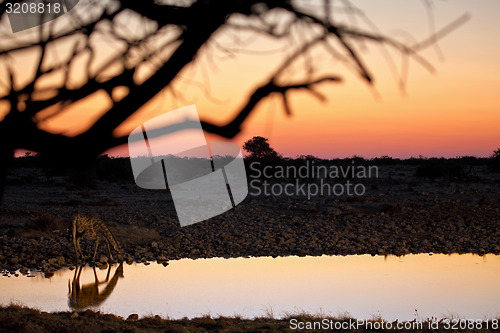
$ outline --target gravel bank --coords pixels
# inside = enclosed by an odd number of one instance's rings
[[[27,274],[34,269],[44,271],[49,275],[59,268],[78,265],[72,244],[68,242],[66,229],[71,216],[79,210],[101,217],[110,226],[125,252],[124,261],[148,262],[156,260],[165,264],[171,259],[190,258],[307,255],[340,255],[361,254],[384,255],[394,254],[399,256],[410,253],[500,253],[500,181],[495,178],[480,177],[474,181],[462,182],[439,181],[431,182],[411,177],[414,170],[402,167],[399,171],[393,167],[381,173],[381,177],[366,184],[367,192],[364,196],[352,198],[345,197],[317,196],[308,201],[305,197],[280,197],[250,196],[235,209],[206,221],[182,228],[178,224],[173,203],[168,193],[138,189],[134,184],[100,183],[95,189],[82,191],[69,190],[64,186],[33,185],[13,186],[8,188],[0,215],[0,267],[5,274]],[[96,265],[105,265],[109,260],[105,246],[101,246]],[[91,251],[89,243],[86,251]]]

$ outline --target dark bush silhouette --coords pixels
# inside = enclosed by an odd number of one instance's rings
[[[480,163],[477,158],[468,156],[464,157],[451,159],[439,158],[431,158],[426,160],[422,160],[421,164],[416,168],[416,176],[422,178],[427,178],[433,181],[439,178],[444,178],[456,180],[464,180],[468,178],[476,176],[474,166]]]
[[[402,162],[401,159],[397,158],[393,158],[389,156],[385,155],[382,156],[374,158],[370,161],[370,164],[379,165],[394,165],[399,164]]]
[[[107,155],[103,155],[98,158],[96,166],[96,178],[99,180],[103,180],[111,182],[124,181],[133,182],[134,180],[130,160],[129,158],[120,158],[110,157]]]
[[[500,171],[500,148],[499,148],[495,150],[491,156],[489,162],[489,169],[492,171]]]
[[[69,223],[66,219],[50,214],[43,214],[43,215],[32,218],[29,223],[26,224],[25,229],[28,230],[50,231],[59,230],[64,230],[69,228]]]

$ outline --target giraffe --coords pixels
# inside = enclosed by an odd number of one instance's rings
[[[102,220],[96,217],[90,216],[80,212],[73,218],[70,230],[70,236],[72,236],[73,242],[75,248],[77,259],[84,258],[80,246],[80,238],[85,237],[95,241],[95,252],[94,250],[93,260],[95,259],[100,241],[105,240],[111,260],[113,260],[110,245],[117,251],[120,259],[123,259],[123,253],[118,243],[109,228],[104,223]]]
[[[97,307],[108,298],[116,286],[119,278],[123,278],[123,261],[117,268],[112,278],[110,280],[109,278],[111,270],[111,266],[108,267],[108,272],[104,281],[99,281],[97,275],[95,267],[93,267],[95,282],[83,285],[80,285],[80,278],[83,266],[79,266],[75,271],[74,277],[71,283],[68,280],[69,298],[68,303],[70,307],[76,311],[85,309],[89,307]],[[100,292],[98,287],[102,284],[106,284],[103,290]]]

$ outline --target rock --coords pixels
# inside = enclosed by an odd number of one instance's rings
[[[340,215],[342,214],[342,210],[340,208],[332,207],[334,208],[330,208],[326,211],[330,214],[333,215],[337,216],[335,215]]]
[[[104,270],[108,268],[108,264],[104,263],[105,264],[99,263],[96,264],[96,265],[100,270]]]
[[[134,320],[138,320],[139,317],[138,314],[130,314],[127,319],[127,320],[131,321]]]
[[[107,264],[108,260],[109,259],[105,256],[101,256],[99,260],[100,263]]]

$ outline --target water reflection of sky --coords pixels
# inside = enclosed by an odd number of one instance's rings
[[[262,316],[271,311],[276,316],[300,311],[336,315],[347,312],[356,318],[369,318],[373,315],[380,315],[386,319],[410,320],[415,318],[415,308],[420,318],[456,315],[470,319],[482,319],[500,316],[500,256],[488,255],[482,257],[475,255],[434,255],[422,254],[402,257],[334,256],[310,257],[211,259],[171,261],[167,267],[155,264],[145,266],[141,264],[124,266],[124,277],[119,279],[112,293],[98,309],[105,313],[113,313],[125,317],[132,313],[176,318],[201,316],[206,314],[231,316],[236,314],[245,317]],[[68,300],[68,283],[74,278],[74,271],[65,270],[56,273],[52,278],[0,277],[0,303],[5,304],[12,302],[47,311],[69,311]],[[85,285],[94,281],[93,269],[85,268],[79,281]],[[98,270],[99,280],[104,280],[107,272]]]

